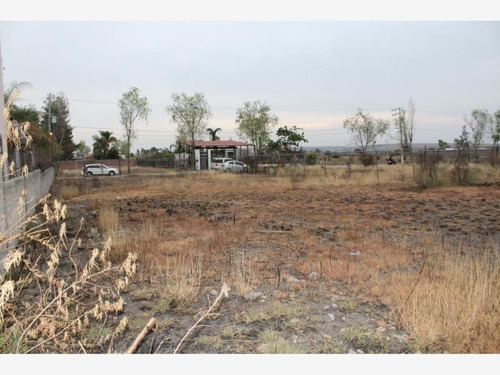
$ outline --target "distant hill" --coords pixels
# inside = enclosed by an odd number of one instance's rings
[[[312,147],[309,146],[301,148],[305,151],[313,151],[318,150],[321,152],[343,153],[348,152],[353,152],[359,147],[353,146],[324,146]],[[384,144],[382,145],[376,145],[375,148],[371,147],[370,146],[369,151],[373,151],[374,149],[379,152],[392,152],[400,149],[400,144]],[[425,149],[426,146],[427,149],[438,148],[438,143],[432,143],[426,144],[422,143],[420,144],[414,144],[413,147],[414,150]]]
[[[358,148],[355,146],[320,146],[314,147],[310,146],[306,146],[301,148],[306,151],[312,151],[319,150],[320,152],[343,153],[349,152],[353,152]],[[374,149],[379,152],[393,152],[400,149],[400,144],[379,144],[374,147],[376,148],[370,147],[368,151],[373,151]],[[413,143],[413,149],[414,151],[438,149],[439,148],[438,143]],[[484,144],[480,146],[486,148],[493,147],[489,144]],[[450,143],[450,147],[453,147],[454,145]]]

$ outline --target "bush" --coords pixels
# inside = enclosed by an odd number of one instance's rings
[[[459,185],[466,185],[470,183],[470,178],[469,171],[470,173],[468,155],[468,150],[459,150],[455,159],[453,163],[453,167],[451,175],[451,179],[454,184]]]
[[[318,158],[318,154],[316,152],[312,152],[307,154],[307,157],[306,161],[307,165],[315,165],[317,162]]]
[[[376,158],[374,154],[364,152],[359,155],[359,158],[361,162],[364,166],[370,166],[375,164]]]
[[[487,158],[489,164],[493,167],[500,165],[500,154],[498,150],[499,149],[493,148],[489,150]]]
[[[417,166],[414,177],[415,181],[420,188],[427,188],[433,186],[435,186],[439,184],[437,173],[437,167],[439,162],[441,158],[435,153],[427,153],[423,152],[415,155]]]

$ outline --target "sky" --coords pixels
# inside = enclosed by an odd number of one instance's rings
[[[171,104],[171,93],[203,93],[213,112],[208,127],[222,129],[218,134],[222,139],[239,139],[235,130],[236,111],[247,101],[259,100],[267,103],[279,120],[279,126],[296,126],[303,129],[309,147],[352,145],[350,135],[343,127],[343,121],[360,109],[378,118],[391,120],[392,109],[406,107],[410,97],[416,106],[414,143],[436,143],[440,139],[451,142],[460,135],[465,116],[478,108],[494,112],[500,109],[500,22],[496,20],[434,21],[392,20],[291,20],[217,19],[137,19],[79,20],[63,14],[58,19],[0,19],[0,41],[5,87],[12,82],[29,82],[32,87],[24,89],[17,104],[41,108],[48,93],[64,93],[68,99],[74,142],[82,140],[91,145],[93,136],[101,130],[109,130],[119,139],[125,134],[119,120],[118,102],[124,92],[135,86],[147,97],[152,110],[148,123],[136,122],[137,136],[131,149],[168,147],[175,142],[176,125],[170,122],[164,107]],[[396,139],[387,136],[377,139],[377,144],[394,143]]]

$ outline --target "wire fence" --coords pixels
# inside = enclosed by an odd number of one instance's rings
[[[358,166],[371,167],[375,169],[382,165],[393,164],[415,165],[423,161],[432,159],[444,163],[451,163],[460,157],[465,159],[470,163],[484,163],[499,164],[499,153],[497,148],[468,149],[464,150],[450,149],[430,149],[424,148],[417,150],[405,150],[381,151],[375,150],[364,152],[326,152],[316,151],[289,153],[278,153],[258,155],[248,155],[240,157],[239,161],[247,164],[249,173],[275,173],[279,168],[301,167],[305,175],[307,166],[321,166],[325,171],[330,168],[345,168],[349,170],[353,167]],[[168,158],[130,158],[130,174],[147,174],[162,173],[166,171],[193,171],[193,159],[187,156],[181,158],[173,156]],[[104,164],[118,169],[120,174],[128,174],[128,159],[108,159],[106,160],[75,160],[58,162],[56,170],[58,174],[68,171],[80,171],[86,164]],[[209,162],[205,170],[212,169],[213,164]]]

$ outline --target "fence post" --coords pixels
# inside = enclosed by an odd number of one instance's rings
[[[379,172],[378,153],[379,152],[375,151],[376,159],[375,158],[376,167],[377,183],[379,183]]]
[[[304,153],[302,156],[303,161],[303,165],[304,177],[306,176],[306,156]]]

